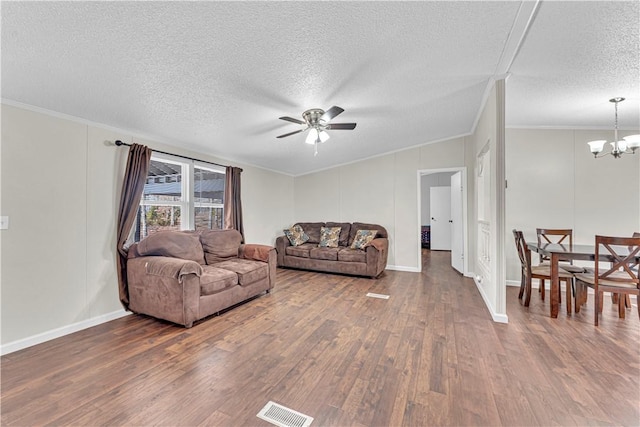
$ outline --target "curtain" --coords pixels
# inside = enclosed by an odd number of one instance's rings
[[[133,143],[130,147],[122,187],[120,202],[118,213],[117,234],[118,279],[119,293],[120,300],[124,308],[128,310],[129,300],[127,277],[127,250],[125,247],[136,217],[147,176],[149,168],[152,150],[145,146]]]
[[[239,231],[242,236],[242,242],[244,242],[244,236],[242,215],[241,194],[241,176],[242,168],[227,166],[226,168],[224,200],[224,229],[235,229]]]

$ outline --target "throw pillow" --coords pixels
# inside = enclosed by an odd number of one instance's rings
[[[293,246],[297,246],[301,245],[309,240],[309,236],[305,233],[301,226],[297,224],[289,229],[282,230],[283,231]]]
[[[321,227],[321,234],[320,241],[318,245],[320,247],[325,247],[334,248],[338,247],[338,243],[341,231],[341,227]]]
[[[375,237],[377,233],[377,230],[358,230],[351,246],[349,246],[353,249],[365,249],[371,242]]]

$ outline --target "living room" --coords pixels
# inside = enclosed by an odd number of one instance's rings
[[[18,79],[20,61],[31,61],[28,56],[8,56],[23,34],[4,26],[14,6],[18,17],[8,23],[37,25],[23,13],[35,6],[3,5],[3,61],[1,213],[11,219],[7,229],[0,231],[2,294],[2,354],[8,354],[126,316],[118,299],[115,244],[117,208],[128,149],[114,146],[115,140],[144,144],[150,148],[242,168],[242,196],[246,242],[272,245],[283,230],[298,221],[358,221],[382,224],[389,232],[388,272],[408,281],[423,270],[420,248],[418,188],[420,171],[466,168],[467,186],[465,233],[467,267],[464,273],[480,295],[487,319],[505,323],[521,313],[509,313],[507,285],[519,285],[520,271],[510,229],[523,229],[531,240],[537,226],[573,228],[576,242],[591,243],[595,234],[627,235],[640,229],[640,154],[594,159],[585,142],[613,137],[613,107],[607,100],[615,95],[628,97],[619,107],[621,136],[640,133],[639,112],[640,97],[638,77],[638,22],[627,23],[626,35],[637,37],[629,50],[614,50],[625,57],[622,77],[614,74],[608,86],[594,88],[595,95],[565,105],[560,94],[537,98],[530,108],[546,110],[545,99],[557,109],[578,109],[579,114],[597,118],[593,126],[580,121],[571,126],[551,121],[523,120],[509,109],[510,102],[528,82],[525,77],[542,55],[535,50],[544,39],[534,25],[550,21],[551,5],[543,2],[529,33],[508,70],[513,76],[489,73],[476,80],[469,78],[463,86],[472,87],[473,103],[465,104],[466,97],[453,99],[453,109],[472,109],[471,120],[444,134],[431,133],[434,122],[425,123],[423,133],[403,134],[403,147],[391,135],[385,134],[388,149],[373,153],[363,137],[344,150],[359,152],[352,159],[339,150],[363,128],[386,119],[372,105],[367,118],[367,106],[350,102],[347,76],[330,83],[316,99],[331,105],[307,105],[305,95],[282,89],[282,94],[248,80],[243,87],[229,85],[223,96],[238,99],[239,111],[253,94],[258,102],[270,95],[277,99],[287,96],[294,105],[279,104],[268,107],[268,119],[248,123],[246,133],[259,132],[268,152],[257,155],[231,151],[241,140],[216,141],[216,148],[207,150],[184,134],[185,145],[154,129],[143,130],[125,114],[92,118],[66,109],[46,80]],[[316,156],[303,139],[283,142],[274,137],[291,129],[277,116],[297,114],[300,108],[344,106],[343,120],[359,122],[353,132],[334,131]],[[496,275],[478,282],[477,157],[488,143],[491,160],[492,193],[485,199],[490,203],[492,255]],[[262,166],[258,157],[283,157],[277,162],[297,162],[306,169],[298,172]],[[41,105],[27,96],[20,97],[18,89],[31,87],[44,94]],[[638,16],[637,2],[620,2],[622,11],[610,11],[610,16],[629,16],[628,7]],[[83,82],[68,98],[91,98],[94,90]],[[180,116],[178,104],[169,116],[159,115],[162,122],[199,120]],[[68,71],[63,61],[50,65],[50,81]],[[576,2],[582,18],[590,16],[588,3]],[[596,26],[571,22],[568,32]],[[424,102],[437,110],[441,104],[424,94]],[[416,121],[411,102],[401,112]],[[223,132],[224,119],[206,132]],[[634,308],[623,322],[635,325]],[[96,79],[92,65],[88,64],[84,72]],[[560,65],[547,60],[545,72]],[[402,128],[404,123],[387,122],[384,126]],[[606,49],[597,59],[603,60],[613,54]],[[339,285],[336,275],[328,275],[326,280]],[[509,125],[498,125],[506,117],[514,121]],[[565,48],[548,46],[557,55]],[[197,101],[206,102],[199,94],[190,93]],[[95,13],[86,3],[88,19]],[[147,104],[150,116],[157,104]],[[361,66],[364,78],[373,77]],[[24,51],[38,54],[36,47]],[[607,7],[595,1],[593,7]],[[506,189],[497,183],[507,181]]]

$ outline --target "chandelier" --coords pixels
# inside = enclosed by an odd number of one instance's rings
[[[602,157],[609,154],[618,159],[623,154],[634,154],[636,149],[640,148],[640,134],[631,135],[618,140],[618,103],[626,99],[622,97],[617,97],[609,100],[611,102],[615,104],[615,117],[614,140],[610,142],[611,148],[611,152],[603,152],[605,144],[609,141],[603,140],[597,140],[588,142],[591,153],[593,153],[595,158]]]

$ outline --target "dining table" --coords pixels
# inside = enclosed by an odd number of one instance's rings
[[[527,242],[527,247],[532,251],[547,257],[550,259],[550,317],[557,318],[559,310],[559,262],[576,260],[595,261],[595,245],[591,244],[570,244],[547,243]],[[600,254],[601,258],[604,254]]]

